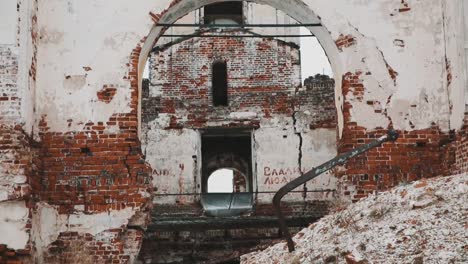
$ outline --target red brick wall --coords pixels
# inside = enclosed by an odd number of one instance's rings
[[[30,257],[27,251],[20,250],[16,251],[13,249],[7,247],[9,246],[2,244],[0,244],[0,264],[16,264],[31,263]]]
[[[378,190],[385,190],[401,183],[413,181],[422,178],[450,174],[454,167],[453,150],[453,137],[448,133],[441,132],[439,128],[435,126],[434,127],[422,130],[406,131],[398,131],[401,137],[394,143],[387,143],[350,160],[346,163],[344,171],[340,172],[344,195],[349,196],[353,199],[358,199]],[[351,102],[346,98],[350,92],[356,100],[362,100],[365,89],[360,79],[361,73],[349,73],[343,76],[343,94],[345,99],[343,112],[345,121],[343,135],[338,147],[339,153],[343,153],[376,139],[386,133],[387,128],[383,128],[372,131],[368,131],[364,128],[351,121]],[[460,146],[460,150],[464,147]]]
[[[336,127],[336,111],[334,103],[334,84],[329,82],[325,86],[321,87],[311,85],[307,88],[300,88],[300,58],[299,49],[295,45],[276,40],[257,38],[229,38],[216,37],[212,38],[193,38],[167,46],[162,47],[152,55],[151,62],[152,71],[151,76],[152,81],[147,89],[143,90],[142,115],[143,123],[151,121],[161,114],[169,114],[171,118],[170,128],[204,128],[208,122],[218,122],[230,127],[237,126],[257,126],[261,118],[269,118],[275,115],[282,115],[291,116],[296,109],[307,110],[315,114],[310,127]],[[228,95],[229,107],[214,107],[212,103],[211,81],[212,77],[211,66],[217,60],[223,60],[227,61],[228,77]],[[229,116],[231,112],[243,112],[241,111],[257,112],[257,117],[244,120],[235,120]],[[229,34],[247,34],[242,31],[230,31]],[[158,91],[157,95],[152,94],[154,90]]]
[[[66,263],[79,263],[83,264],[104,263],[129,263],[131,257],[127,251],[134,247],[130,244],[140,244],[143,235],[142,231],[130,230],[122,228],[105,231],[107,235],[96,238],[89,234],[82,234],[75,232],[68,232],[62,233],[56,241],[52,243],[45,257],[45,263],[57,264]]]
[[[83,205],[85,213],[99,212],[124,209],[126,207],[141,207],[147,200],[139,193],[147,191],[150,170],[143,159],[137,134],[137,121],[135,116],[122,115],[111,118],[108,122],[95,124],[91,123],[86,124],[86,130],[78,133],[55,133],[47,132],[47,127],[42,127],[41,138],[40,161],[42,165],[42,199],[53,205],[58,205],[61,213],[72,213],[75,205]],[[104,130],[109,126],[118,126],[120,133],[108,133]]]
[[[465,112],[464,124],[460,132],[458,133],[456,141],[454,145],[455,151],[455,168],[453,169],[453,173],[468,173],[468,112]]]
[[[233,38],[194,38],[178,43],[154,53],[151,60],[153,70],[152,75],[153,83],[150,83],[150,90],[157,88],[156,82],[162,84],[159,88],[162,93],[161,97],[144,94],[143,109],[143,119],[150,121],[159,113],[166,113],[172,115],[171,127],[192,127],[197,128],[204,127],[208,121],[232,121],[232,125],[236,125],[234,121],[229,118],[229,113],[239,111],[258,111],[258,119],[250,120],[250,125],[255,125],[259,118],[275,114],[292,114],[292,106],[295,88],[300,84],[299,51],[297,47],[280,41],[256,38]],[[217,107],[213,107],[211,86],[212,72],[211,65],[217,60],[223,60],[227,62],[228,77],[228,93],[229,109]],[[184,110],[190,112],[186,117],[174,114]],[[242,31],[229,32],[232,34],[247,34]]]

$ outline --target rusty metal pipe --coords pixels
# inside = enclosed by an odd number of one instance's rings
[[[388,130],[387,134],[374,141],[342,154],[320,165],[288,183],[277,191],[273,199],[273,203],[276,215],[278,219],[280,230],[284,238],[286,239],[289,251],[290,252],[294,251],[294,244],[283,214],[281,210],[281,200],[285,195],[301,185],[315,178],[325,172],[336,166],[344,163],[348,160],[362,153],[379,146],[386,142],[398,140],[399,134],[394,130]]]

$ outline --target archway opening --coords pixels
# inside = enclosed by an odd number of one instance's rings
[[[223,168],[218,170],[217,170],[211,174],[208,178],[207,189],[207,193],[233,193],[234,191],[234,170],[232,169],[227,168]]]
[[[207,193],[238,193],[247,191],[247,177],[241,172],[233,168],[221,168],[212,173],[208,178],[207,187]]]

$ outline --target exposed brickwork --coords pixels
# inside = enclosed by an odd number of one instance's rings
[[[447,146],[449,136],[441,132],[436,128],[420,130],[410,132],[406,131],[399,131],[400,135],[400,139],[395,143],[386,143],[382,146],[367,152],[360,156],[349,160],[346,164],[346,175],[342,180],[346,183],[352,185],[351,189],[345,188],[344,195],[351,195],[354,199],[364,197],[377,190],[385,190],[404,182],[410,182],[418,179],[432,177],[444,174],[446,170],[445,149]],[[344,136],[339,146],[339,152],[342,153],[351,149],[367,143],[386,133],[383,129],[371,132],[366,131],[364,128],[348,123],[343,134]]]
[[[361,102],[363,101],[364,93],[365,89],[361,79],[362,72],[351,73],[349,72],[343,76],[342,92],[344,96],[348,99],[352,99]],[[347,109],[349,110],[351,106],[350,101],[345,101],[345,104],[349,104]],[[346,112],[348,111],[343,111]]]
[[[247,187],[246,177],[241,173],[236,170],[234,170],[233,184],[234,192],[245,192],[247,189],[246,185]]]
[[[388,69],[389,74],[391,78],[394,82],[396,85],[396,81],[398,74],[398,72],[397,72],[388,64],[389,63],[385,61],[387,69]]]
[[[465,113],[464,123],[463,127],[459,133],[458,133],[456,141],[454,145],[455,151],[455,166],[454,170],[452,174],[460,173],[464,173],[468,172],[468,112]]]
[[[78,210],[87,214],[91,214],[113,210],[119,210],[131,207],[144,212],[149,205],[149,193],[151,193],[151,169],[144,161],[138,136],[138,120],[137,116],[138,102],[138,60],[141,49],[139,44],[132,52],[130,59],[128,76],[123,77],[131,83],[130,113],[115,114],[106,122],[87,122],[81,132],[58,133],[49,131],[47,124],[47,117],[44,116],[39,124],[40,143],[37,144],[38,153],[34,159],[34,165],[38,179],[36,185],[41,200],[55,206],[60,214],[71,214]],[[132,256],[136,255],[141,243],[142,231],[130,230],[125,226],[120,228],[104,231],[95,236],[85,233],[67,232],[61,234],[45,253],[46,263],[128,263]],[[97,95],[105,102],[110,102],[117,91],[113,85],[108,85]],[[144,221],[137,225],[145,225]]]
[[[43,117],[40,123],[40,135],[41,141],[39,155],[36,163],[42,179],[41,193],[42,199],[53,205],[59,205],[59,213],[72,213],[75,206],[83,206],[84,212],[89,213],[123,209],[127,207],[142,208],[148,203],[148,197],[144,194],[150,192],[150,177],[151,169],[144,161],[138,136],[138,60],[141,50],[140,44],[131,52],[128,75],[124,77],[131,84],[131,97],[129,105],[132,109],[131,113],[115,114],[106,122],[95,123],[91,122],[84,124],[84,129],[80,132],[59,133],[51,132],[47,126],[47,117]],[[103,88],[102,95],[103,100],[111,100],[116,91],[111,84]]]
[[[340,173],[344,175],[341,180],[344,184],[343,193],[354,199],[365,197],[370,193],[379,190],[385,190],[403,182],[410,182],[418,179],[448,174],[454,160],[449,158],[452,152],[450,143],[452,139],[448,133],[443,133],[436,126],[425,130],[405,131],[399,131],[400,137],[396,143],[386,143],[382,146],[369,151],[348,161],[345,166],[346,170]],[[359,146],[365,144],[386,133],[387,129],[379,129],[372,131],[368,131],[364,128],[351,121],[351,111],[352,105],[350,100],[362,101],[365,89],[360,78],[362,72],[344,74],[342,91],[345,99],[343,112],[345,121],[343,135],[338,147],[339,153],[343,153]]]
[[[18,86],[18,66],[17,47],[9,45],[0,45],[0,122],[4,124],[8,122],[10,124],[19,119],[20,115],[20,102]]]
[[[29,71],[29,76],[31,79],[31,81],[29,81],[35,85],[37,69],[37,45],[39,37],[38,22],[37,18],[38,6],[38,0],[34,0],[32,8],[33,10],[31,18],[31,30],[30,30],[32,46],[32,54],[31,65]]]
[[[27,252],[20,251],[16,251],[12,249],[7,247],[7,245],[1,244],[0,245],[0,264],[22,264],[31,263],[28,255]]]
[[[299,76],[295,74],[299,66],[299,49],[279,41],[263,39],[205,38],[193,38],[172,46],[170,50],[165,49],[152,55],[151,62],[153,66],[156,83],[150,84],[149,98],[144,95],[143,106],[143,121],[155,119],[157,113],[168,113],[173,117],[172,127],[192,127],[197,128],[205,126],[208,121],[220,121],[221,117],[235,125],[245,125],[245,120],[235,121],[229,118],[229,113],[239,111],[251,111],[258,112],[258,118],[251,120],[249,125],[255,125],[261,117],[276,113],[292,114],[290,106],[292,102],[294,93],[294,86],[300,85]],[[228,88],[229,108],[223,107],[213,107],[211,85],[211,66],[215,60],[226,60],[228,70]],[[176,112],[191,110],[187,116],[175,115]],[[242,31],[235,31],[231,34],[246,34]],[[252,65],[246,65],[245,61],[251,61]],[[160,97],[154,94],[160,92]],[[272,97],[273,92],[277,96]]]
[[[162,49],[154,53],[151,58],[153,81],[148,87],[143,89],[143,106],[142,119],[144,124],[153,120],[160,114],[168,114],[171,121],[168,128],[203,128],[208,123],[217,122],[221,125],[230,127],[249,126],[257,127],[261,118],[269,118],[280,115],[291,116],[295,110],[307,110],[314,113],[311,127],[336,127],[336,122],[334,100],[333,80],[329,80],[320,85],[318,80],[304,88],[300,87],[299,70],[300,65],[298,47],[279,41],[259,38],[247,39],[225,38],[192,38]],[[215,60],[226,60],[228,71],[228,89],[229,107],[214,107],[212,103],[211,78],[211,66]],[[231,112],[256,112],[256,117],[236,118],[230,117]],[[247,34],[242,31],[230,31],[229,34]]]
[[[109,103],[111,102],[117,91],[117,89],[113,87],[105,86],[101,90],[97,92],[98,100],[102,102]]]
[[[335,101],[335,80],[325,75],[318,75],[307,78],[304,83],[306,90],[300,91],[296,94],[298,105],[296,109],[313,111],[314,115],[311,117],[310,124],[310,129],[321,128],[337,128],[337,115]]]
[[[40,153],[42,165],[42,196],[43,200],[55,205],[60,205],[60,213],[69,213],[73,211],[74,206],[80,205],[84,206],[84,211],[88,213],[122,209],[126,207],[139,207],[144,205],[147,199],[140,194],[146,192],[148,188],[150,168],[146,165],[141,153],[137,132],[137,120],[135,116],[125,115],[117,115],[105,123],[87,123],[85,131],[78,133],[49,133],[45,123],[42,124]],[[117,128],[118,132],[107,132],[106,128],[113,126]]]
[[[408,3],[407,4],[407,0],[401,0],[401,3],[399,9],[397,10],[401,13],[410,11],[411,9]]]
[[[132,243],[137,245],[138,249],[141,242],[142,236],[142,231],[127,230],[123,228],[119,229],[108,230],[94,237],[89,234],[82,234],[75,232],[69,232],[61,233],[59,237],[48,249],[45,259],[45,263],[81,263],[85,264],[100,263],[129,263],[131,257],[127,251]]]
[[[30,147],[31,143],[30,139],[22,129],[20,125],[12,126],[0,124],[0,192],[1,202],[16,201],[24,201],[27,208],[29,208],[29,214],[26,219],[22,219],[26,225],[17,231],[22,232],[31,233],[31,215],[33,204],[32,198],[34,194],[32,189],[33,183],[38,182],[37,178],[33,177],[33,168],[32,164],[33,152]],[[29,243],[20,251],[21,255],[28,255],[31,246]],[[14,256],[5,263],[10,263],[11,260],[19,259]],[[3,221],[8,221],[8,217],[7,218],[0,219]],[[4,255],[1,259],[6,260]],[[12,263],[21,263],[19,262],[11,262]]]
[[[14,200],[23,198],[30,195],[30,191],[27,175],[30,175],[31,171],[31,155],[29,145],[29,140],[19,125],[13,127],[4,125],[0,125],[0,175],[2,178],[2,182],[0,186],[1,190],[7,192],[7,200]],[[23,179],[18,178],[14,179],[16,177],[22,177]]]
[[[335,41],[336,45],[340,51],[343,51],[345,47],[346,48],[350,47],[356,44],[356,40],[354,36],[350,35],[346,35],[340,34],[339,38]]]
[[[452,82],[453,77],[452,74],[452,69],[451,62],[447,59],[449,58],[445,57],[445,61],[447,80],[447,86],[450,86]]]

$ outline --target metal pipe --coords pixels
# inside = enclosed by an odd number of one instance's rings
[[[208,38],[212,37],[231,38],[301,38],[310,37],[314,37],[316,36],[311,34],[303,35],[220,35],[218,34],[214,35],[210,35],[190,34],[185,35],[181,34],[164,34],[166,35],[161,35],[161,37],[183,37],[187,38],[196,37]]]
[[[178,24],[158,23],[160,24],[156,24],[156,26],[167,27],[190,27],[211,28],[229,28],[250,27],[259,27],[257,28],[269,27],[273,28],[280,27],[319,27],[323,25],[320,23],[297,24],[190,24],[184,23]]]
[[[286,224],[284,216],[281,210],[281,199],[288,193],[299,186],[327,171],[336,166],[342,164],[348,160],[366,151],[379,146],[388,141],[396,141],[400,135],[395,130],[389,130],[387,134],[370,143],[364,145],[340,155],[320,165],[288,183],[278,190],[273,199],[273,203],[276,215],[277,215],[280,228],[282,234],[286,239],[289,251],[290,252],[294,251],[294,244],[290,233]]]

